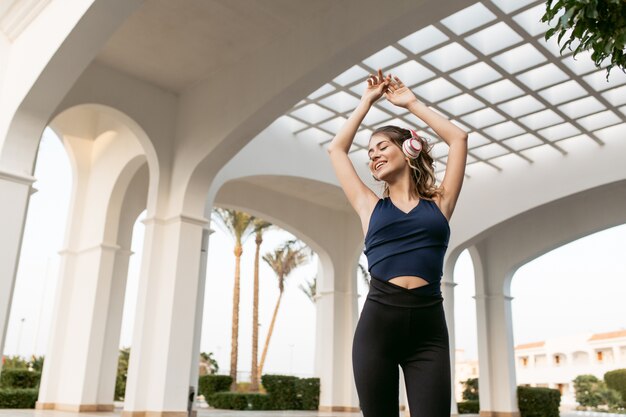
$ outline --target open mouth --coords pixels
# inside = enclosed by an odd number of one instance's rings
[[[382,162],[378,162],[375,166],[375,170],[377,170],[383,165],[387,163],[383,161]]]

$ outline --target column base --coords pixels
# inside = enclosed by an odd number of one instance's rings
[[[520,417],[521,415],[519,411],[480,411],[479,416],[482,417]]]
[[[327,412],[332,412],[336,411],[341,412],[359,412],[361,408],[357,407],[347,406],[319,406],[318,411]]]
[[[114,411],[114,404],[70,404],[52,403],[48,403],[36,402],[35,408],[39,410],[55,410],[59,411],[80,412],[92,412],[96,411],[109,412]]]
[[[121,417],[188,417],[187,411],[122,411]],[[197,410],[192,410],[192,416],[197,416]]]

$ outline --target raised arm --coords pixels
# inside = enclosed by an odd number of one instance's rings
[[[367,79],[368,84],[359,104],[328,146],[328,152],[335,172],[341,186],[349,201],[361,219],[364,233],[366,233],[370,215],[378,199],[375,193],[362,182],[349,158],[348,153],[360,124],[373,104],[381,97],[390,81],[390,77],[384,77],[380,69],[377,76],[372,75]]]
[[[444,175],[441,185],[443,192],[440,198],[439,206],[445,216],[450,219],[455,207],[463,182],[467,156],[467,133],[451,122],[418,100],[415,96],[402,82],[398,77],[393,77],[385,94],[386,98],[395,105],[405,108],[422,120],[449,146],[448,158]]]

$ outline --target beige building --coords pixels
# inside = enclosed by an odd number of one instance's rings
[[[456,388],[455,395],[457,402],[463,401],[462,395],[464,387],[463,382],[470,378],[479,378],[478,364],[478,360],[474,359],[468,359],[465,354],[465,350],[457,348],[456,350],[455,371],[455,384]]]
[[[572,381],[579,375],[586,374],[591,374],[602,380],[605,372],[616,369],[626,368],[626,330],[618,330],[611,332],[591,334],[585,333],[563,337],[557,337],[531,343],[521,344],[515,347],[516,371],[518,384],[540,387],[546,387],[558,389],[562,393],[561,404],[571,406],[576,405],[575,392]]]

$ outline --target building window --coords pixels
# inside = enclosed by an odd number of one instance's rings
[[[528,357],[521,357],[520,360],[521,358],[521,363],[523,367],[527,367],[528,365]]]
[[[596,358],[598,362],[603,362],[603,352],[601,351],[597,351],[596,354]]]

